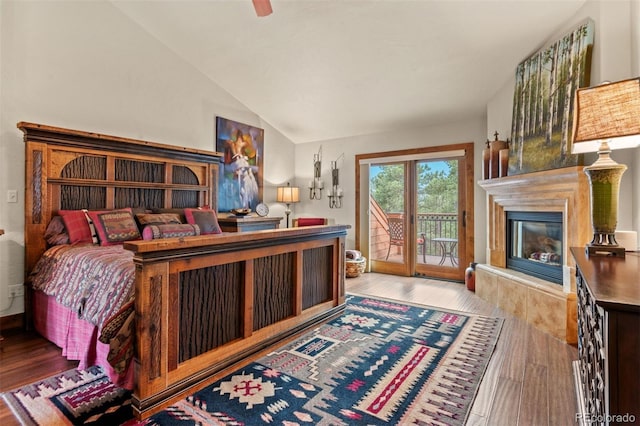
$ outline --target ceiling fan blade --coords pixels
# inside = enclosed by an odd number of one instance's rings
[[[262,17],[270,15],[272,13],[272,9],[271,5],[270,0],[252,0],[256,13],[258,17]]]

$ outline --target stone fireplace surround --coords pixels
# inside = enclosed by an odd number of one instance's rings
[[[576,303],[575,262],[569,250],[573,247],[584,247],[592,238],[589,199],[589,183],[582,166],[577,166],[479,181],[478,185],[486,191],[487,203],[487,264],[477,264],[476,269],[476,294],[486,300],[542,330],[568,343],[577,343],[577,318]],[[530,211],[561,212],[563,216],[563,282],[562,286],[513,270],[506,269],[506,211]]]

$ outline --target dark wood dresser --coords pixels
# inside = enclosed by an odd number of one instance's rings
[[[578,348],[579,360],[574,363],[574,370],[579,409],[583,412],[577,414],[577,424],[640,424],[640,254],[628,252],[624,258],[597,256],[587,257],[584,248],[571,248],[577,267],[578,327]]]
[[[264,217],[248,215],[250,216],[239,216],[231,215],[227,217],[218,217],[218,222],[223,232],[242,232],[262,230],[273,229],[278,229],[281,221],[283,217]]]

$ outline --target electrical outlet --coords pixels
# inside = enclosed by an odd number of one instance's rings
[[[17,285],[13,285],[9,286],[9,294],[11,298],[11,294],[15,297],[20,297],[24,296],[24,285],[20,284]]]
[[[10,203],[17,203],[18,201],[18,191],[16,190],[8,190],[7,193],[7,202]]]

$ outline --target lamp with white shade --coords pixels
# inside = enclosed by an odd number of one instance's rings
[[[587,255],[602,255],[624,257],[625,249],[617,243],[615,236],[617,224],[620,180],[627,167],[614,161],[610,156],[611,150],[636,147],[640,145],[640,77],[612,83],[606,83],[593,87],[577,89],[575,96],[575,113],[573,127],[572,153],[598,152],[598,159],[584,170],[589,179],[591,190],[590,202],[592,218],[593,238],[586,248]]]
[[[299,187],[291,187],[289,183],[286,184],[288,185],[284,186],[277,187],[277,202],[284,203],[286,206],[285,215],[286,213],[286,220],[287,228],[289,228],[289,216],[291,212],[290,208],[290,204],[294,203],[298,203],[300,201],[299,194]]]

